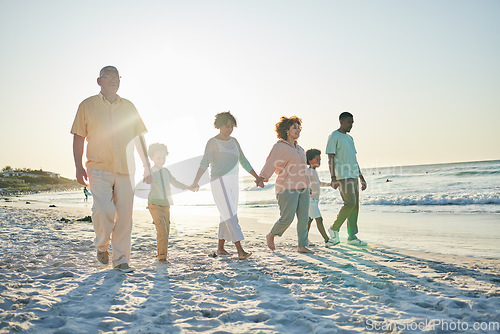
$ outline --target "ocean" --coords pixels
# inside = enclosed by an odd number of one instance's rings
[[[368,188],[360,194],[361,209],[381,212],[417,213],[422,212],[464,214],[500,214],[500,160],[490,161],[438,164],[428,165],[390,167],[366,169],[362,171],[368,183]],[[272,207],[277,206],[274,189],[274,175],[264,188],[256,188],[252,176],[241,170],[240,175],[240,206],[249,207]],[[172,188],[174,204],[178,206],[214,206],[209,184],[204,184],[197,193]],[[83,191],[65,191],[67,192],[45,193],[22,196],[24,200],[30,200],[63,205],[85,205]],[[342,202],[338,191],[328,187],[321,187],[320,209],[331,210],[337,211]],[[134,206],[139,209],[147,206],[148,187],[141,183],[137,187],[137,194]],[[319,170],[320,179],[324,182],[330,181],[329,171]]]
[[[364,175],[368,184],[368,188],[360,194],[360,203],[364,210],[368,210],[380,212],[435,212],[441,212],[459,214],[500,214],[500,160],[492,161],[456,163],[428,165],[375,168],[363,170]],[[275,175],[264,189],[255,187],[252,177],[243,172],[241,176],[240,187],[240,205],[252,207],[259,206],[277,206],[274,188]],[[178,194],[174,200],[177,205],[213,205],[209,187],[201,187],[199,194]],[[332,210],[337,211],[342,202],[339,192],[329,187],[322,187],[320,202],[321,210]],[[319,170],[319,177],[324,182],[329,182],[330,178],[328,170]]]
[[[370,241],[393,247],[431,251],[458,255],[481,256],[500,258],[500,183],[500,160],[490,161],[376,168],[363,170],[369,188],[360,194],[360,236]],[[250,175],[243,171],[240,174],[240,196],[239,215],[256,218],[271,224],[279,216],[274,190],[274,176],[264,188],[256,188]],[[182,191],[172,188],[174,204],[173,213],[189,212],[217,216],[209,185],[205,183],[198,192]],[[17,200],[53,204],[59,206],[78,206],[91,208],[92,197],[85,203],[83,191],[66,191],[68,192],[42,193],[22,196]],[[320,208],[327,226],[332,223],[342,203],[338,190],[322,186]],[[148,189],[144,184],[139,184],[136,191],[135,210],[146,210]],[[205,226],[193,227],[178,221],[177,229],[180,233],[189,234],[217,224],[217,219],[208,219]],[[319,170],[319,176],[325,183],[330,179],[328,170]],[[189,180],[185,180],[174,174],[181,181],[190,184]],[[345,231],[341,228],[341,240],[345,235]],[[317,235],[317,231],[314,227],[310,232]]]

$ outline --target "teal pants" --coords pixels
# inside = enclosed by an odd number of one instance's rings
[[[297,226],[298,246],[308,246],[308,217],[310,194],[310,188],[302,188],[304,189],[285,190],[278,193],[278,203],[280,211],[280,217],[274,225],[270,233],[275,236],[281,236],[291,224],[296,214],[297,217]]]

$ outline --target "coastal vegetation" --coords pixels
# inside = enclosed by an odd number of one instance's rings
[[[32,170],[28,168],[13,168],[9,166],[5,166],[0,173],[0,195],[4,196],[47,191],[55,191],[73,189],[79,188],[80,186],[77,181],[62,177],[59,174],[52,172],[40,170]]]

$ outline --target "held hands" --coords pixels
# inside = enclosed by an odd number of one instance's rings
[[[187,189],[191,190],[189,191],[197,192],[199,189],[200,188],[198,184],[197,183],[193,183],[193,184],[187,187]]]
[[[257,187],[264,188],[264,180],[260,177],[255,177],[257,178],[253,181],[255,182]]]
[[[255,177],[254,183],[255,182],[257,187],[264,188],[264,182],[268,182],[264,178],[254,175]],[[198,183],[199,182],[192,182],[194,183],[187,187],[187,189],[192,190],[190,191],[196,192],[198,191],[200,187]]]
[[[82,166],[76,168],[76,178],[78,183],[84,186],[88,186],[88,178],[87,173],[84,167]]]
[[[199,186],[198,188],[193,188],[191,184],[190,186],[184,184],[183,190],[189,190],[194,192],[198,190]]]
[[[340,182],[334,177],[332,178],[331,187],[334,189],[336,189],[340,187]],[[360,180],[361,186],[361,190],[363,191],[367,189],[367,184],[365,180],[363,179]]]
[[[336,179],[335,175],[333,178],[332,176],[332,180],[330,186],[334,189],[336,190],[337,189],[340,187],[340,182]]]
[[[340,187],[340,182],[336,180],[331,182],[331,187],[336,190],[337,189]]]

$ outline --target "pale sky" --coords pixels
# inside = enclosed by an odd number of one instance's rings
[[[234,134],[254,168],[259,172],[276,138],[274,127],[281,115],[297,115],[303,119],[303,131],[299,143],[304,149],[317,148],[324,152],[328,135],[338,127],[338,115],[343,111],[354,113],[355,123],[352,131],[361,168],[385,166],[500,159],[500,1],[477,0],[337,1],[210,0],[196,1],[0,1],[0,112],[0,166],[50,170],[74,179],[71,127],[79,102],[100,91],[95,79],[103,66],[116,65],[122,77],[119,95],[133,101],[148,128],[147,142],[164,142],[170,149],[169,164],[203,154],[206,141],[218,133],[213,127],[214,114],[229,110],[239,119]]]

